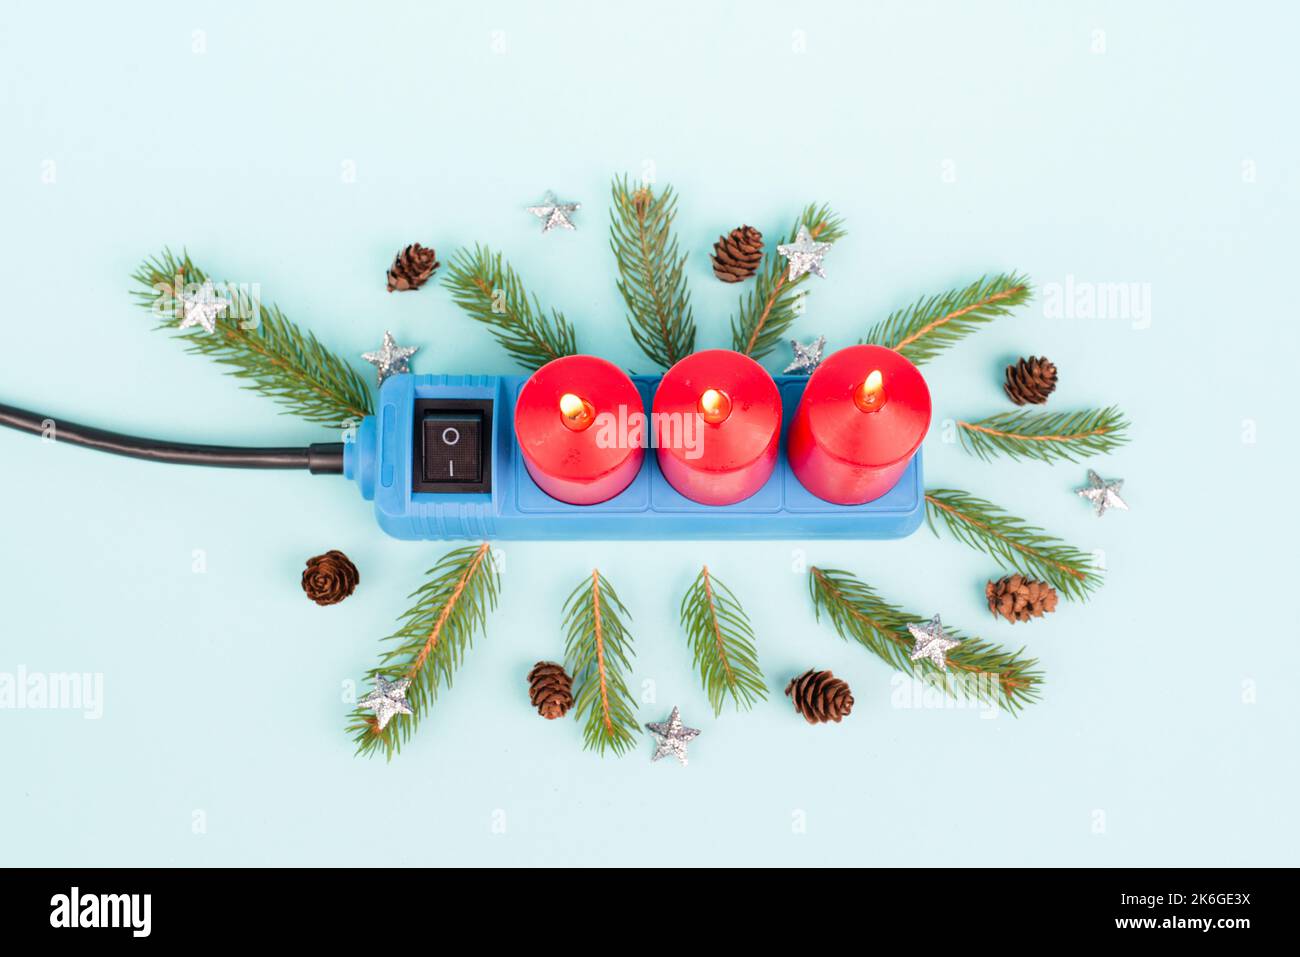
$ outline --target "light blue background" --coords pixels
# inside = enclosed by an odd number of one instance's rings
[[[437,288],[389,296],[382,275],[396,248],[417,239],[449,254],[477,240],[503,250],[537,294],[575,320],[583,349],[644,368],[626,332],[607,242],[608,177],[649,164],[677,190],[701,346],[725,345],[737,291],[712,279],[705,254],[719,233],[745,221],[775,238],[807,201],[828,201],[849,221],[797,331],[845,346],[893,308],[993,270],[1022,269],[1040,286],[1062,281],[1150,283],[1152,322],[1045,318],[1041,299],[927,366],[937,417],[926,446],[928,481],[986,496],[1107,559],[1110,575],[1095,600],[1025,626],[990,621],[981,597],[991,560],[926,532],[891,543],[507,544],[503,604],[408,751],[390,765],[352,758],[341,688],[375,661],[379,642],[444,546],[387,541],[352,486],[339,479],[157,467],[0,433],[0,670],[102,672],[106,698],[99,722],[70,711],[0,711],[0,862],[16,864],[1162,864],[1297,864],[1294,446],[1297,18],[1292,4],[1004,3],[539,4],[5,4],[0,90],[0,400],[139,434],[254,445],[329,441],[157,332],[128,298],[128,274],[145,254],[184,244],[207,270],[249,283],[344,354],[376,347],[385,329],[420,347],[416,372],[509,372],[515,367]],[[1046,699],[1019,719],[891,705],[890,669],[813,620],[796,549],[811,562],[854,570],[895,601],[1041,658]],[[656,689],[640,719],[661,720],[675,703],[702,732],[687,768],[649,761],[649,738],[623,760],[583,753],[577,724],[541,721],[528,707],[523,676],[534,660],[561,655],[560,600],[596,564],[617,585],[636,618],[635,690]],[[1096,519],[1072,493],[1085,467],[979,462],[943,440],[942,420],[999,412],[1002,365],[1029,353],[1050,355],[1062,370],[1052,409],[1120,403],[1135,422],[1132,445],[1093,465],[1125,480],[1132,511]],[[711,716],[675,619],[678,599],[703,561],[735,589],[755,622],[772,699],[750,714]],[[842,726],[807,727],[780,693],[788,677],[814,666],[850,680],[858,704]],[[361,589],[339,607],[316,608],[298,590],[303,560],[342,547],[361,568]],[[577,233],[542,235],[524,208],[549,187],[584,204]]]

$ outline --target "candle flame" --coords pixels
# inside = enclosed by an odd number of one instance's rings
[[[722,423],[730,414],[733,405],[728,395],[721,390],[709,388],[699,398],[699,408],[706,422],[713,424]]]
[[[883,376],[880,370],[873,370],[855,392],[854,397],[856,403],[862,411],[876,411],[885,404],[886,397],[883,385]]]
[[[586,428],[592,423],[594,416],[594,409],[588,401],[573,393],[565,393],[560,397],[559,404],[563,423],[569,428],[575,431],[580,431]]]

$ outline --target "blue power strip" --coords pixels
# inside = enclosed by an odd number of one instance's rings
[[[925,514],[920,450],[896,486],[878,500],[859,506],[831,505],[802,488],[786,462],[784,433],[795,414],[807,376],[777,376],[783,407],[783,431],[779,461],[769,481],[749,499],[727,506],[700,505],[680,495],[660,474],[654,449],[648,449],[642,468],[628,488],[609,501],[585,507],[561,503],[540,490],[526,471],[514,433],[514,407],[526,376],[396,375],[386,380],[380,392],[377,414],[364,419],[345,448],[344,475],[357,482],[365,499],[374,501],[378,522],[387,534],[406,540],[485,539],[548,540],[624,539],[885,539],[906,537],[918,528]],[[417,402],[423,428],[431,427],[474,444],[476,427],[455,427],[471,418],[481,424],[481,444],[459,449],[446,465],[464,484],[440,484],[449,491],[426,491],[416,461]],[[659,376],[632,376],[648,412]],[[462,491],[480,485],[488,491]]]

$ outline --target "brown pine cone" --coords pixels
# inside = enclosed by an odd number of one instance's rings
[[[1006,368],[1004,389],[1009,398],[1018,405],[1031,404],[1043,404],[1056,387],[1057,381],[1057,367],[1045,357],[1032,357],[1020,359]]]
[[[808,722],[813,724],[831,721],[838,722],[851,713],[854,699],[847,683],[834,677],[831,671],[810,670],[790,681],[784,693],[791,697],[796,711],[805,717]]]
[[[339,603],[352,594],[359,582],[359,573],[349,558],[342,551],[332,550],[308,560],[302,576],[302,588],[310,599],[322,606]]]
[[[440,264],[437,260],[435,250],[416,243],[407,246],[398,253],[387,274],[387,288],[389,292],[418,289],[426,283]]]
[[[563,717],[574,703],[571,691],[572,680],[561,665],[551,662],[540,661],[534,666],[528,675],[531,702],[541,716],[549,720]]]
[[[1011,622],[1027,621],[1032,617],[1039,617],[1055,611],[1058,601],[1058,596],[1054,588],[1045,582],[1026,579],[1022,575],[1017,574],[986,583],[986,595],[990,610],[996,617],[1000,616]]]
[[[743,224],[726,235],[721,236],[714,246],[714,252],[711,257],[715,274],[719,280],[730,283],[740,282],[754,275],[762,259],[763,251],[762,235],[758,230]]]

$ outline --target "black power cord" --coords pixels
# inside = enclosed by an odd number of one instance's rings
[[[251,448],[175,443],[130,436],[86,426],[0,404],[0,425],[39,435],[50,432],[55,440],[114,454],[157,462],[230,468],[269,469],[307,469],[313,474],[341,474],[343,469],[344,443],[318,443],[303,447],[275,448]]]

